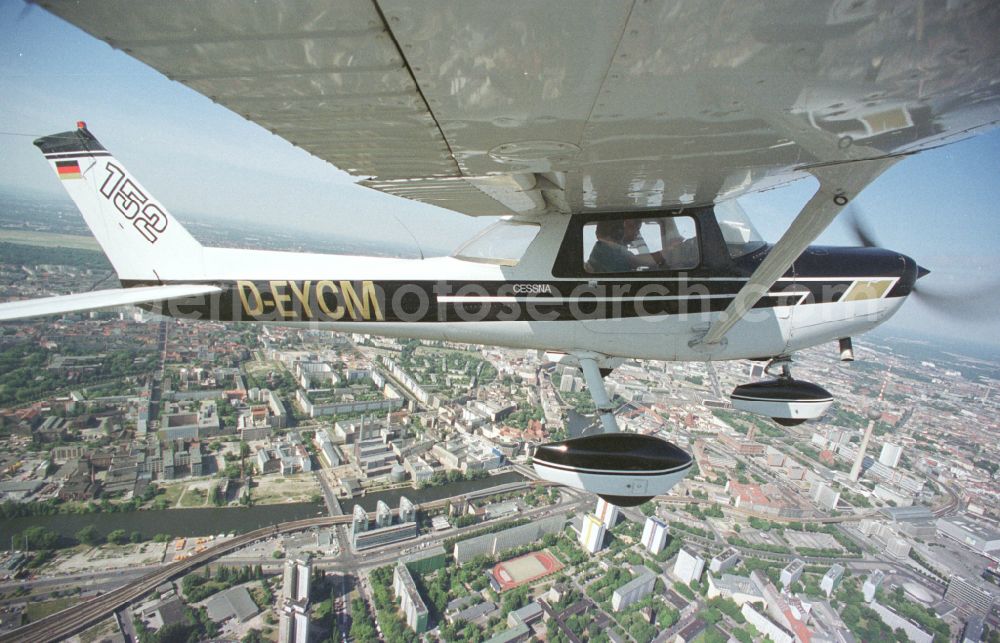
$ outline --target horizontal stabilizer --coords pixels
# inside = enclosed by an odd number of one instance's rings
[[[95,291],[83,293],[0,303],[0,321],[7,321],[42,316],[85,311],[128,305],[157,302],[167,300],[222,292],[220,287],[202,284],[171,284]]]

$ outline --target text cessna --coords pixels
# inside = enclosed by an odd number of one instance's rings
[[[265,282],[239,280],[236,285],[244,314],[247,318],[304,321],[384,321],[382,294],[370,279],[361,282],[324,280],[311,281],[275,280]]]

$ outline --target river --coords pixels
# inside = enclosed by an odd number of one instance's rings
[[[88,525],[93,525],[102,536],[120,528],[129,533],[139,531],[146,540],[162,532],[175,536],[205,536],[223,533],[243,533],[274,524],[324,515],[328,515],[325,504],[304,502],[246,507],[152,510],[119,513],[61,514],[7,519],[0,521],[0,549],[9,549],[13,537],[30,527],[39,526],[49,529],[66,538],[73,539],[76,532]],[[464,481],[418,490],[407,488],[371,494],[350,500],[340,500],[345,514],[350,515],[355,503],[361,504],[369,513],[375,511],[377,500],[383,500],[392,508],[398,507],[399,497],[404,496],[417,504],[525,479],[515,471],[472,481]],[[20,548],[15,542],[14,549]]]

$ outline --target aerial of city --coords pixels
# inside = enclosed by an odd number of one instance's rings
[[[0,325],[0,640],[156,641],[514,641],[587,642],[1000,641],[1000,359],[883,331],[855,339],[856,362],[842,362],[834,344],[796,354],[797,373],[823,384],[837,400],[825,417],[789,428],[731,408],[729,390],[761,375],[759,362],[681,363],[627,361],[605,378],[622,430],[665,438],[693,455],[696,465],[670,493],[629,509],[538,479],[531,465],[535,446],[600,430],[580,372],[534,351],[334,333],[298,327],[175,320],[130,307]],[[0,199],[0,300],[83,291],[114,281],[114,273],[71,204],[5,194]],[[309,248],[310,240],[272,234],[249,238],[206,225],[191,230],[215,244]]]

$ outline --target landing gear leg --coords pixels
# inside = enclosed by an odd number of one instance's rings
[[[779,379],[788,381],[792,380],[791,372],[792,358],[789,356],[781,356],[773,359],[764,367],[764,372],[769,375],[778,377]],[[772,369],[780,366],[780,374],[776,375],[772,370]]]
[[[598,364],[594,355],[578,355],[578,359],[585,378],[588,390],[593,400],[602,423],[604,433],[615,433],[619,431],[613,412],[613,407],[603,381]]]

